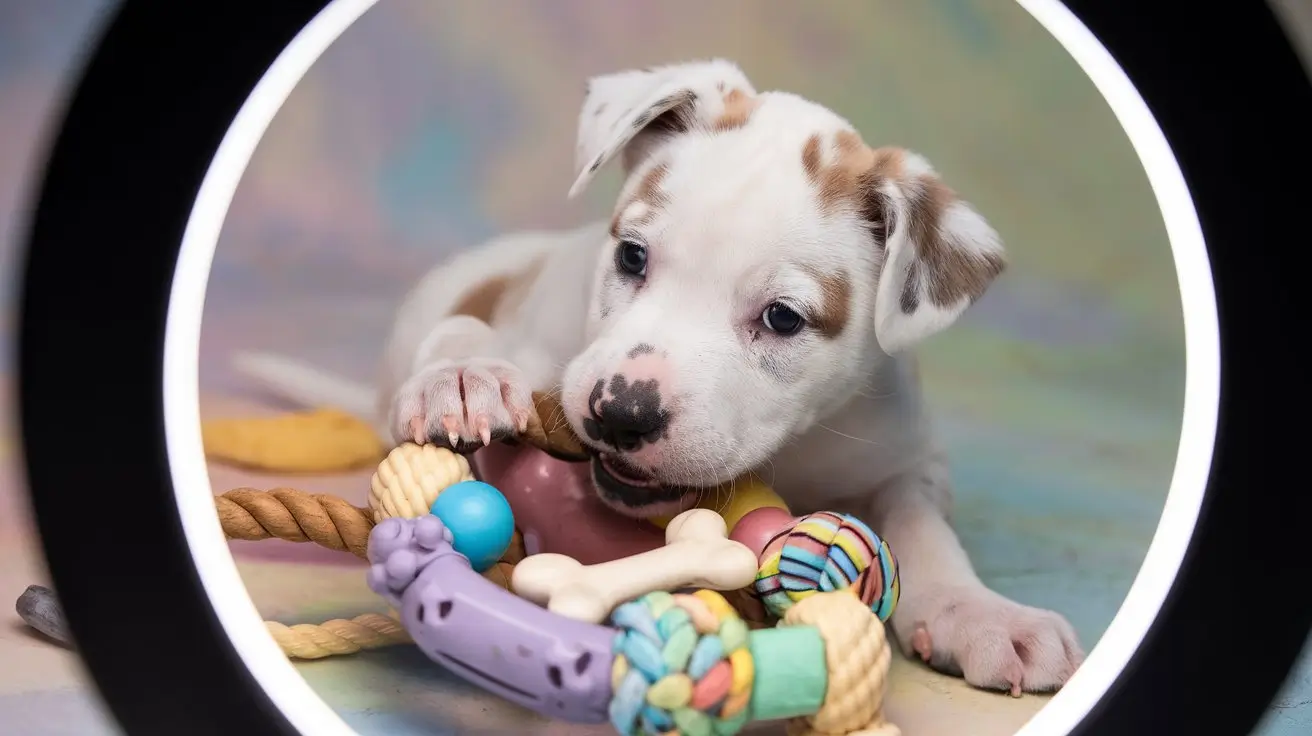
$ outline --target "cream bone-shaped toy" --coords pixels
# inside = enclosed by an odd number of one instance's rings
[[[757,556],[747,546],[729,539],[725,521],[718,513],[705,509],[691,509],[676,516],[666,527],[665,546],[636,555],[587,567],[566,555],[543,553],[524,558],[514,569],[511,584],[515,593],[561,616],[592,623],[602,623],[619,604],[650,592],[691,587],[725,591],[740,589],[752,585],[758,570]]]

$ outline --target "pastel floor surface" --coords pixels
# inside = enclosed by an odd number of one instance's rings
[[[1093,645],[1118,605],[1138,563],[1132,556],[1107,553],[1116,537],[1139,537],[1152,528],[1153,518],[1127,527],[1124,519],[1137,517],[1127,503],[1120,521],[1096,518],[1086,512],[1083,521],[1049,508],[1050,520],[1019,518],[997,499],[985,506],[964,498],[961,533],[985,578],[993,585],[1023,601],[1058,608],[1069,615],[1087,645]],[[448,674],[408,646],[296,665],[321,698],[362,735],[407,736],[464,733],[606,733],[605,728],[586,729],[544,721],[486,695]],[[0,627],[0,732],[30,736],[97,736],[118,733],[89,689],[76,656],[24,628],[8,607]],[[267,541],[232,544],[232,551],[253,600],[266,618],[286,623],[313,622],[385,609],[364,584],[362,563],[346,555],[306,545]],[[1049,700],[1032,694],[1018,699],[971,689],[958,679],[942,676],[899,656],[894,659],[888,702],[890,716],[910,736],[1012,734]],[[13,442],[0,442],[0,593],[10,602],[30,583],[46,579],[26,515]],[[368,473],[295,478],[263,476],[212,465],[211,482],[216,493],[242,485],[263,488],[285,485],[334,494],[363,504]],[[1303,666],[1271,710],[1262,731],[1268,736],[1307,733],[1312,721],[1312,668]],[[209,396],[201,402],[206,416],[254,415],[271,410],[251,401]]]

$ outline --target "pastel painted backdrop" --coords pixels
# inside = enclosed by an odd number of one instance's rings
[[[925,346],[927,382],[958,473],[961,530],[988,580],[1015,596],[1066,611],[1087,641],[1095,642],[1124,595],[1154,529],[1173,470],[1183,396],[1182,316],[1169,245],[1147,178],[1110,110],[1074,62],[1018,5],[995,2],[842,2],[813,5],[756,1],[632,3],[584,0],[544,3],[434,3],[427,0],[383,0],[322,57],[274,121],[239,189],[219,246],[206,307],[201,379],[213,390],[246,391],[225,365],[232,348],[274,348],[363,379],[371,376],[389,312],[418,273],[444,256],[508,229],[569,226],[606,212],[620,177],[613,171],[581,201],[569,202],[575,122],[588,75],[667,61],[718,55],[737,60],[759,88],[796,90],[843,113],[873,144],[900,144],[926,153],[947,180],[991,219],[1010,247],[1014,267],[956,328]]]
[[[758,88],[795,90],[848,116],[870,142],[916,148],[993,222],[1010,247],[1013,266],[957,327],[925,345],[922,363],[938,423],[948,443],[958,484],[958,528],[984,580],[1011,597],[1066,613],[1091,648],[1125,596],[1154,531],[1174,466],[1183,396],[1183,318],[1168,241],[1146,177],[1109,108],[1073,61],[1020,6],[1000,0],[839,0],[802,4],[774,0],[638,3],[585,0],[465,2],[383,0],[319,60],[274,120],[239,188],[214,261],[201,344],[203,409],[210,417],[278,409],[235,377],[226,364],[233,349],[275,349],[356,378],[370,378],[390,312],[419,272],[451,253],[513,228],[567,227],[604,213],[619,181],[612,170],[579,201],[568,202],[576,115],[586,76],[625,68],[718,55],[739,61]],[[22,207],[57,100],[105,1],[36,0],[0,5],[0,270],[12,276]],[[406,649],[299,666],[324,699],[363,733],[548,732],[547,726],[483,697]],[[314,622],[380,608],[351,561],[296,546],[271,542],[233,547],[254,599],[267,618]],[[71,658],[10,626],[0,627],[0,659],[20,663],[0,673],[0,732],[28,734],[110,733]],[[890,701],[908,734],[1009,732],[1045,701],[978,694],[899,659]],[[25,515],[11,442],[0,436],[4,481],[0,495],[1,592],[10,599],[42,574]],[[363,476],[278,480],[214,467],[213,488],[288,484],[362,499]],[[1266,724],[1270,735],[1299,732],[1308,726],[1312,683],[1302,674]]]

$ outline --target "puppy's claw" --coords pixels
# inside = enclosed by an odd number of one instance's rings
[[[491,444],[491,433],[490,424],[486,416],[480,416],[475,423],[478,429],[479,436],[482,442],[485,447]]]
[[[1010,695],[1014,698],[1019,698],[1022,696],[1024,675],[1023,666],[1018,660],[1011,667],[1006,679],[1010,684]]]
[[[411,419],[409,425],[412,437],[416,444],[424,444],[426,440],[424,430],[424,421],[423,417],[417,416]]]

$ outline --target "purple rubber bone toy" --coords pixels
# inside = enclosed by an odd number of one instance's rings
[[[468,559],[453,549],[451,533],[436,516],[427,515],[414,519],[392,518],[382,521],[370,532],[368,586],[398,610],[402,623],[425,653],[452,671],[490,691],[545,716],[577,723],[607,723],[610,703],[613,629],[559,617],[528,601],[512,595],[474,571]]]

